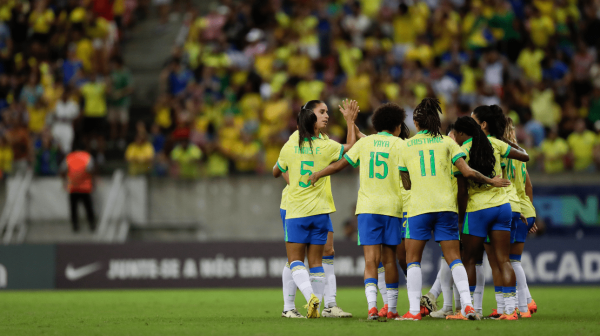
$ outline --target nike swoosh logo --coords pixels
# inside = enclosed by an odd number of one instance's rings
[[[68,264],[65,271],[65,276],[68,280],[75,281],[97,271],[101,269],[102,267],[100,262],[94,263],[77,268],[74,268],[72,264]]]

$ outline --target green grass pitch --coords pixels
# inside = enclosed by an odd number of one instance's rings
[[[219,289],[159,290],[33,291],[10,291],[0,293],[0,335],[287,335],[377,335],[381,334],[448,335],[600,335],[600,319],[596,314],[595,305],[600,297],[600,287],[534,287],[530,289],[538,305],[538,313],[531,318],[517,321],[449,321],[427,318],[417,322],[390,321],[385,323],[366,321],[366,301],[363,288],[340,288],[337,295],[338,303],[343,309],[354,314],[353,319],[338,319],[296,320],[281,318],[282,302],[281,289]],[[484,313],[488,314],[495,305],[493,287],[488,286],[484,298]],[[399,312],[404,313],[408,308],[406,290],[399,292]],[[299,292],[297,298],[297,306],[304,315],[303,298]]]

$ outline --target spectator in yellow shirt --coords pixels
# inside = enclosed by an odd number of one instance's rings
[[[532,15],[526,23],[526,27],[534,44],[538,47],[543,48],[547,46],[550,39],[555,33],[555,25],[553,19],[550,17],[541,15],[540,11],[536,7],[532,7]]]
[[[348,96],[354,98],[358,103],[360,107],[360,112],[371,112],[371,105],[370,101],[372,93],[372,85],[368,63],[364,62],[359,65],[358,72],[354,77],[348,77],[346,85]]]
[[[543,50],[534,46],[533,42],[528,41],[526,46],[521,52],[517,60],[517,63],[527,78],[535,83],[539,83],[542,79],[542,67],[541,63],[545,56],[545,54]]]
[[[41,133],[45,126],[46,122],[46,117],[48,112],[48,108],[45,99],[38,99],[35,105],[27,107],[28,117],[28,128],[33,134],[37,134]]]
[[[125,153],[125,158],[129,165],[129,175],[140,175],[147,174],[150,170],[155,153],[152,144],[147,139],[145,134],[140,132],[136,135],[135,141],[128,146]]]
[[[0,138],[0,180],[8,174],[12,173],[13,156],[13,152],[12,148],[7,139],[3,134]]]
[[[306,75],[304,80],[300,81],[297,86],[297,94],[301,101],[319,100],[325,88],[325,83],[315,78],[314,70],[311,69]]]
[[[178,177],[185,179],[195,179],[199,177],[199,162],[202,156],[202,152],[198,146],[191,144],[188,137],[179,140],[179,144],[171,151],[171,159],[178,169]]]
[[[104,160],[105,138],[105,134],[107,130],[107,106],[106,101],[107,87],[103,78],[99,75],[88,74],[88,82],[81,86],[80,92],[84,99],[83,124],[84,142],[89,146],[91,140],[94,139],[98,142],[98,153],[97,161],[99,165],[103,164]]]
[[[233,148],[232,154],[234,159],[236,170],[242,173],[256,173],[260,167],[259,162],[261,161],[260,158],[261,146],[259,142],[255,141],[252,136],[246,132],[242,132],[241,141],[236,143]]]
[[[563,172],[565,168],[564,163],[569,150],[567,142],[558,136],[557,127],[552,127],[547,129],[547,137],[541,144],[541,152],[544,164],[544,171],[550,174]]]
[[[571,153],[574,158],[574,171],[588,171],[593,169],[593,151],[597,140],[594,132],[587,130],[585,122],[583,118],[581,118],[576,121],[575,128],[575,132],[574,132],[568,136],[567,141],[570,147]]]

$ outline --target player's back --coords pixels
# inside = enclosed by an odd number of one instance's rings
[[[453,164],[460,158],[466,156],[459,146],[451,138],[441,136],[433,137],[424,130],[413,137],[405,141],[401,147],[399,170],[409,172],[411,181],[410,200],[410,217],[426,213],[450,211],[457,212],[457,204],[456,193],[453,187],[451,177]]]
[[[331,195],[331,188],[329,177],[321,179],[313,186],[310,185],[309,177],[312,173],[323,169],[331,163],[340,159],[343,153],[343,146],[332,140],[312,137],[312,148],[308,141],[304,141],[301,147],[300,147],[297,139],[289,139],[282,149],[277,163],[280,170],[289,174],[289,185],[287,199],[287,209],[286,218],[295,218],[304,217],[335,212],[335,208]]]
[[[382,132],[360,139],[344,156],[353,167],[360,167],[360,186],[357,203],[356,214],[364,213],[385,215],[402,218],[401,184],[400,175],[397,169],[397,165],[403,140],[386,132]]]
[[[521,213],[521,209],[520,202],[516,187],[516,168],[515,163],[513,159],[505,158],[502,164],[504,169],[506,173],[506,177],[512,184],[506,188],[507,193],[511,207],[512,212],[516,212]]]
[[[526,190],[527,172],[525,163],[517,160],[512,160],[515,164],[515,186],[519,200],[522,214],[526,218],[536,217],[535,209],[530,199],[526,194]]]

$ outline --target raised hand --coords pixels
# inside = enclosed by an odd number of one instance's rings
[[[346,100],[342,101],[342,105],[338,106],[346,121],[354,121],[358,115],[359,109],[358,103],[354,100],[350,100],[346,99]]]

